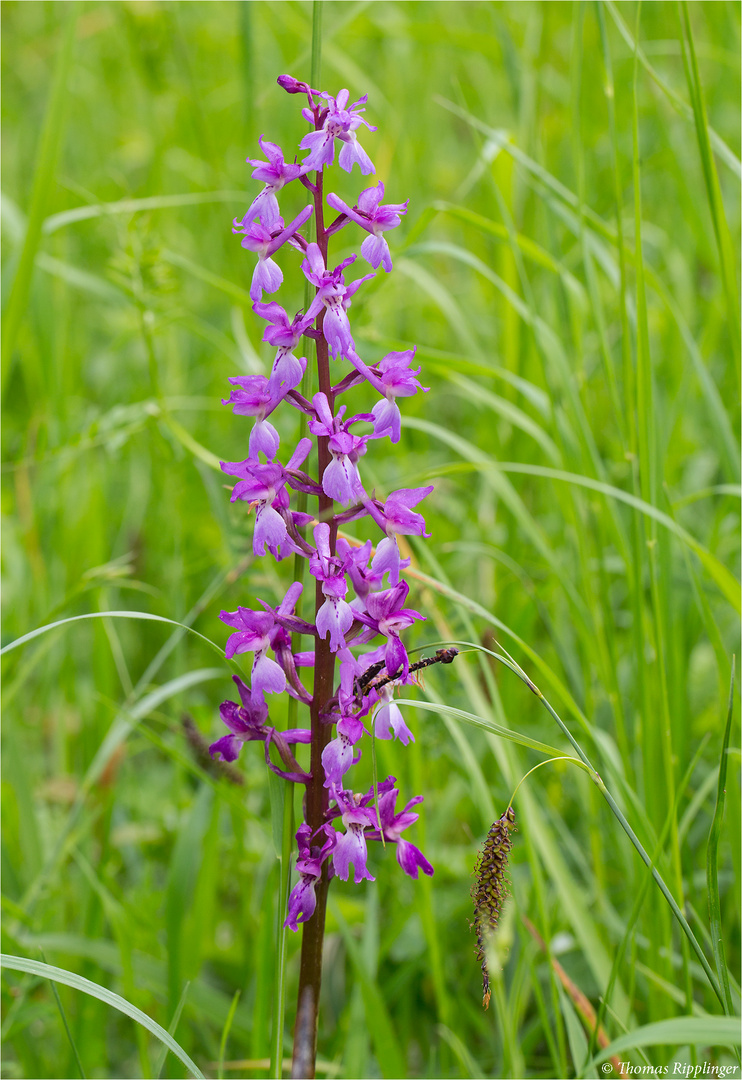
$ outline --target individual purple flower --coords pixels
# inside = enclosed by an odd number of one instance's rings
[[[279,449],[280,439],[277,431],[266,419],[280,401],[272,396],[268,379],[259,375],[229,377],[229,382],[238,389],[232,389],[229,399],[222,399],[222,404],[231,404],[236,415],[254,416],[257,420],[250,434],[249,443],[249,456],[257,459],[260,451],[271,461]]]
[[[355,436],[348,431],[351,424],[362,421],[372,422],[373,416],[367,413],[357,414],[343,422],[346,407],[342,406],[337,415],[333,417],[325,393],[316,393],[312,399],[317,419],[309,421],[308,427],[312,434],[329,437],[328,448],[332,456],[332,462],[326,466],[322,479],[323,490],[328,497],[345,505],[364,496],[357,465],[358,461],[365,453],[368,436]]]
[[[426,392],[430,389],[422,386],[416,377],[420,372],[420,367],[413,370],[410,366],[416,350],[414,349],[388,353],[377,366],[385,397],[373,407],[374,425],[374,434],[379,437],[389,433],[392,443],[399,442],[401,431],[401,416],[395,398],[412,396],[420,389]]]
[[[331,794],[341,812],[341,819],[346,829],[345,833],[336,833],[336,845],[333,852],[333,866],[338,877],[347,882],[351,866],[354,872],[354,883],[358,884],[363,880],[376,880],[367,870],[367,848],[364,830],[373,826],[374,820],[373,811],[359,805],[360,798],[347,791],[331,788]]]
[[[220,705],[220,717],[231,733],[222,737],[208,747],[212,758],[220,754],[225,761],[230,762],[236,760],[244,743],[257,740],[263,741],[265,737],[265,724],[268,714],[268,708],[263,699],[254,697],[244,682],[236,674],[233,678],[241,700],[241,706],[229,700]]]
[[[289,895],[287,917],[283,925],[296,933],[299,924],[307,921],[313,915],[316,905],[315,886],[321,875],[323,863],[335,845],[335,830],[330,826],[324,826],[319,832],[320,837],[325,837],[325,842],[322,847],[311,844],[311,830],[308,824],[302,823],[296,833],[298,852],[296,867],[300,879]]]
[[[311,731],[307,729],[291,729],[279,732],[265,725],[268,715],[268,707],[261,695],[255,696],[238,676],[234,675],[233,680],[236,684],[241,701],[241,706],[232,701],[223,702],[220,708],[220,717],[231,733],[210,745],[209,752],[213,758],[220,753],[224,760],[230,762],[236,760],[244,742],[261,741],[265,744],[276,743],[281,754],[287,758],[290,765],[297,767],[289,746],[296,743],[307,743],[311,741]],[[280,775],[287,775],[273,765],[266,750],[266,759],[272,769]]]
[[[228,639],[225,651],[227,659],[245,652],[254,652],[251,680],[252,695],[260,701],[263,693],[282,692],[286,687],[286,677],[282,667],[266,655],[268,647],[277,652],[286,644],[286,627],[304,632],[311,628],[292,614],[303,589],[302,583],[294,582],[288,589],[282,601],[275,610],[267,605],[263,611],[255,611],[240,606],[236,612],[221,611],[220,619],[236,631]]]
[[[302,312],[298,313],[290,323],[287,313],[276,301],[265,303],[255,303],[252,309],[269,323],[264,332],[262,340],[278,348],[269,379],[269,391],[274,398],[280,398],[300,384],[306,369],[306,358],[296,358],[293,352],[310,323]]]
[[[327,196],[328,204],[358,224],[370,234],[361,244],[361,253],[368,263],[376,270],[381,264],[387,272],[391,272],[393,266],[388,244],[382,233],[396,227],[401,223],[401,215],[406,214],[409,203],[380,205],[384,194],[384,184],[380,181],[378,185],[369,188],[360,193],[357,205],[351,208],[333,192]]]
[[[302,165],[285,163],[283,151],[278,145],[268,141],[261,135],[259,144],[268,161],[247,158],[246,162],[255,167],[251,177],[265,185],[261,192],[257,195],[241,220],[235,219],[234,226],[238,228],[245,228],[258,214],[261,224],[270,230],[280,222],[280,214],[276,193],[287,183],[303,174],[306,170]]]
[[[393,700],[393,684],[388,683],[377,690],[381,702],[374,715],[374,733],[376,738],[385,739],[391,738],[390,729],[394,736],[400,740],[404,746],[415,741],[412,733],[405,722],[401,711]]]
[[[278,217],[275,223],[269,228],[263,224],[256,222],[234,228],[233,232],[244,232],[241,244],[246,249],[257,252],[259,257],[253,275],[250,291],[250,296],[253,301],[261,301],[263,290],[269,293],[275,293],[283,282],[283,274],[278,264],[270,257],[303,226],[314,210],[311,205],[307,205],[288,226],[284,227],[282,219]]]
[[[325,601],[316,614],[316,629],[320,638],[330,637],[330,649],[334,652],[346,646],[344,635],[351,628],[353,621],[353,611],[343,597],[348,593],[341,560],[330,555],[330,529],[328,523],[319,523],[313,531],[316,548],[315,554],[310,557],[310,572],[320,582]]]
[[[229,636],[225,652],[227,659],[231,659],[234,655],[245,652],[254,652],[254,658],[251,676],[251,688],[253,696],[262,701],[263,693],[280,693],[286,688],[286,680],[285,675],[280,665],[266,655],[270,642],[270,632],[274,624],[274,619],[270,613],[263,611],[256,612],[240,606],[236,612],[221,611],[220,619],[237,631]]]
[[[318,290],[305,316],[311,322],[325,308],[322,330],[331,354],[335,358],[343,356],[349,360],[355,353],[355,345],[351,334],[347,311],[353,296],[362,283],[375,275],[369,274],[346,286],[342,271],[356,260],[356,255],[350,256],[332,271],[326,269],[324,259],[318,245],[312,241],[307,247],[305,259],[301,266],[306,277]]]
[[[425,531],[425,522],[423,516],[412,509],[419,502],[433,491],[433,485],[424,488],[408,489],[399,489],[391,493],[384,504],[372,499],[364,499],[364,506],[377,523],[388,536],[378,544],[377,552],[372,565],[374,570],[389,570],[390,582],[395,585],[399,579],[399,571],[402,565],[396,538],[397,534],[429,536]]]
[[[395,813],[396,801],[399,793],[395,786],[395,777],[390,777],[378,786],[379,797],[377,802],[376,821],[377,828],[369,834],[369,838],[378,839],[382,833],[385,841],[397,844],[397,861],[406,874],[416,879],[420,868],[428,876],[432,876],[435,870],[421,852],[409,842],[401,838],[401,833],[417,821],[419,814],[409,812],[412,807],[423,801],[423,796],[414,796],[400,813]],[[380,823],[381,833],[377,830]]]
[[[400,581],[396,586],[379,593],[369,593],[366,599],[366,612],[355,611],[355,617],[366,625],[367,629],[359,640],[368,640],[369,630],[372,636],[379,633],[388,638],[384,653],[387,676],[393,678],[401,668],[403,678],[408,674],[409,664],[406,650],[399,637],[401,631],[412,625],[415,620],[424,620],[424,616],[412,609],[406,609],[402,606],[409,592],[409,586],[406,581]]]
[[[279,510],[288,513],[289,499],[285,489],[286,483],[292,479],[291,473],[303,463],[311,448],[311,440],[304,438],[299,443],[294,453],[285,467],[276,462],[261,463],[251,458],[239,463],[221,462],[222,471],[241,478],[232,491],[231,501],[244,500],[256,508],[256,520],[253,538],[253,550],[256,555],[263,555],[267,546],[274,556],[278,556],[278,548],[287,538],[287,527],[285,517]]]
[[[355,757],[355,746],[365,730],[362,723],[356,716],[343,716],[337,724],[337,735],[335,739],[331,740],[323,750],[321,759],[325,774],[324,786],[328,788],[332,786],[340,788],[342,784],[342,778],[351,766],[360,760],[360,752]]]
[[[348,172],[352,171],[353,164],[358,163],[362,175],[369,175],[375,172],[373,163],[357,141],[356,131],[363,123],[372,131],[376,130],[360,114],[366,110],[357,107],[365,105],[367,98],[366,94],[348,107],[349,91],[343,88],[338,94],[336,99],[327,93],[319,95],[327,101],[327,112],[321,129],[307,134],[302,140],[300,145],[302,149],[310,149],[310,154],[302,164],[306,170],[319,170],[325,165],[331,165],[334,159],[334,142],[337,137],[343,144],[338,157],[339,166]]]

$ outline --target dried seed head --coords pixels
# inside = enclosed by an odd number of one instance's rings
[[[515,816],[513,808],[509,806],[506,811],[490,828],[482,849],[478,855],[474,870],[476,879],[470,893],[474,906],[474,919],[473,924],[477,937],[477,958],[481,964],[483,983],[483,1007],[489,1008],[490,990],[486,953],[486,944],[497,926],[504,900],[507,894],[507,885],[504,877],[512,842],[510,831],[514,828]]]

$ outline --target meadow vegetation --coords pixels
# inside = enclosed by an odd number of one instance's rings
[[[412,836],[437,868],[432,880],[408,881],[387,851],[373,852],[375,883],[331,885],[320,1035],[320,1072],[331,1077],[557,1077],[606,1075],[587,1060],[624,1035],[618,1058],[638,1064],[736,1062],[726,1013],[739,1013],[740,909],[739,697],[734,699],[729,752],[723,753],[733,653],[739,655],[739,188],[740,4],[524,3],[324,0],[321,87],[369,94],[367,145],[391,203],[410,197],[409,215],[389,238],[397,276],[378,275],[353,303],[355,341],[367,363],[415,343],[427,394],[406,401],[399,452],[371,456],[365,478],[379,491],[435,483],[424,510],[431,540],[411,539],[411,605],[429,616],[407,635],[409,648],[463,641],[455,664],[430,670],[404,710],[416,744],[376,743],[378,770],[426,797]],[[4,645],[53,621],[86,614],[9,652],[3,664],[3,952],[70,971],[118,994],[163,1026],[207,1076],[268,1076],[275,996],[282,785],[248,746],[230,773],[211,764],[197,745],[221,735],[218,704],[232,694],[219,611],[282,598],[292,566],[252,557],[252,519],[230,502],[217,461],[244,458],[249,426],[221,405],[231,375],[266,372],[272,355],[247,296],[254,261],[230,231],[258,190],[244,163],[261,134],[291,147],[305,131],[274,79],[282,72],[309,78],[312,8],[308,2],[3,2]],[[3,1077],[145,1077],[186,1075],[183,1065],[146,1029],[103,1001],[32,971],[4,971]],[[709,963],[720,994],[591,776],[565,760],[540,767],[518,791],[507,901],[491,951],[491,1007],[484,1011],[469,895],[477,852],[521,777],[547,755],[575,752],[537,696],[492,655],[500,644],[516,659],[579,741],[673,894]],[[300,935],[286,935],[285,1055],[290,1056]],[[283,260],[288,289],[305,302],[298,260]],[[285,443],[295,442],[297,421],[284,409],[275,419]],[[358,180],[338,173],[335,191],[350,196]],[[144,612],[166,621],[101,616],[120,611]],[[636,1033],[665,1021],[645,1047]]]

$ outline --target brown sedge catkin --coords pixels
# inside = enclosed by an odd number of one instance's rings
[[[497,926],[503,903],[507,895],[507,885],[505,877],[509,853],[512,847],[510,831],[514,828],[515,814],[511,805],[501,817],[492,824],[482,848],[478,855],[474,870],[476,878],[470,893],[474,906],[474,920],[472,924],[477,936],[476,955],[481,965],[483,984],[483,1007],[488,1008],[491,994],[486,954],[486,944]]]

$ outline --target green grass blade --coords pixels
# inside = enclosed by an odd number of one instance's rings
[[[220,1042],[218,1072],[218,1080],[223,1080],[224,1076],[224,1062],[227,1042],[237,1006],[242,991],[238,989],[233,996],[225,1022]]]
[[[45,626],[40,627],[16,639],[0,649],[0,655],[4,655],[40,636],[60,626],[89,619],[106,618],[119,618],[161,622],[175,626],[187,631],[205,642],[222,655],[224,650],[214,642],[189,626],[174,620],[151,613],[134,611],[106,611],[89,613],[58,620]]]
[[[58,53],[36,161],[24,243],[8,300],[3,322],[1,362],[3,387],[7,380],[19,330],[27,307],[35,261],[41,237],[44,213],[49,203],[56,176],[56,167],[63,139],[68,77],[71,66],[80,4],[75,0],[66,8],[66,20]]]
[[[681,25],[681,41],[684,65],[690,94],[709,207],[718,251],[722,281],[727,303],[727,311],[731,344],[738,359],[740,346],[739,295],[735,266],[735,250],[729,231],[715,162],[710,141],[706,109],[697,60],[688,7],[686,0],[678,0]]]
[[[513,731],[495,722],[465,711],[450,706],[428,702],[402,698],[394,700],[398,706],[409,706],[431,712],[444,714],[472,726],[480,728],[509,741],[549,756],[560,756],[562,751],[539,741],[530,738],[519,732]]]
[[[191,1059],[170,1034],[146,1014],[118,995],[100,985],[64,969],[12,955],[0,954],[0,967],[35,975],[64,984],[89,995],[114,1008],[133,1019],[144,1027],[170,1050],[186,1067],[197,1080],[205,1080],[203,1074]]]
[[[50,981],[51,987],[55,1000],[65,1031],[68,1040],[82,1080],[86,1080],[86,1076],[75,1040],[69,1025],[66,1014],[58,990],[54,981]]]
[[[155,210],[223,203],[244,204],[245,195],[244,191],[217,191],[167,195],[159,195],[136,199],[124,199],[109,203],[100,203],[78,207],[49,216],[43,222],[42,230],[45,235],[50,235],[70,225],[115,215],[129,215]]]
[[[188,980],[184,985],[174,1015],[168,1028],[168,1032],[171,1037],[174,1037],[176,1031],[180,1020],[181,1015],[187,999],[191,984]],[[159,1059],[156,1063],[155,1075],[158,1080],[161,1076],[167,1057],[167,1047],[163,1047]]]
[[[707,858],[706,875],[709,903],[710,925],[712,946],[717,973],[723,990],[725,1007],[728,1014],[732,1015],[733,1009],[729,976],[725,955],[720,905],[718,874],[718,852],[726,795],[726,782],[728,759],[728,750],[730,739],[733,714],[735,674],[735,659],[733,657],[731,675],[727,714],[720,759],[716,803],[707,848]]]
[[[484,471],[493,470],[539,476],[581,486],[600,493],[627,505],[660,524],[684,543],[696,554],[725,597],[737,612],[742,610],[739,592],[739,585],[730,571],[689,532],[666,513],[650,503],[617,487],[589,477],[543,466],[514,462],[469,462],[467,466]],[[418,418],[406,418],[406,425],[423,430],[434,430],[434,426]]]
[[[643,49],[635,41],[630,30],[622,18],[614,0],[603,0],[612,17],[618,30],[632,54],[636,57],[658,87],[671,103],[689,120],[694,120],[694,111],[661,76],[649,61]],[[718,133],[709,127],[709,136],[717,153],[738,179],[742,178],[742,163]]]
[[[648,1046],[668,1045],[683,1046],[705,1046],[711,1048],[726,1046],[739,1046],[742,1041],[739,1018],[721,1017],[710,1017],[704,1018],[684,1016],[661,1021],[640,1027],[618,1037],[587,1064],[589,1069],[626,1050]]]

